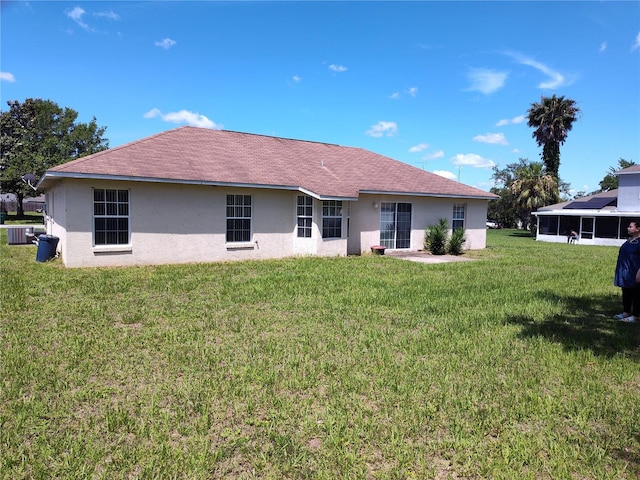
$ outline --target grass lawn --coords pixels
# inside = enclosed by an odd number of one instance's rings
[[[28,224],[43,225],[43,214],[35,212],[25,212],[23,216],[19,216],[14,212],[9,212],[5,220],[5,224],[9,225],[13,224],[17,224],[24,225]],[[6,239],[4,239],[3,243],[6,244]]]
[[[295,259],[232,263],[104,269],[64,269],[59,261],[35,263],[36,246],[6,246],[6,232],[0,232],[0,479],[214,479],[219,478],[328,479],[640,479],[640,326],[610,320],[621,308],[620,291],[612,285],[617,248],[535,242],[523,232],[490,229],[486,251],[466,253],[478,261],[441,264],[414,263],[389,256]]]

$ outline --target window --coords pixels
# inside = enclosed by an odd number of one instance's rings
[[[330,200],[332,201],[324,201],[322,213],[323,217],[322,234],[323,238],[342,238],[342,201]]]
[[[303,238],[311,238],[312,232],[313,198],[307,195],[301,195],[297,197],[297,236]]]
[[[226,242],[251,242],[252,200],[251,195],[227,195],[226,209],[227,225]]]
[[[453,209],[452,230],[460,229],[464,229],[465,221],[465,214],[466,206],[463,204],[454,204]]]
[[[94,231],[94,245],[121,245],[129,243],[129,190],[103,189],[94,189],[93,209]]]

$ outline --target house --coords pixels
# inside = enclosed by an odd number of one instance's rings
[[[578,234],[578,244],[620,246],[627,238],[627,227],[630,221],[640,221],[640,165],[635,165],[615,172],[619,182],[618,189],[593,195],[540,208],[532,214],[537,215],[537,228],[536,239],[549,242],[567,242],[569,233],[574,229]]]
[[[278,258],[301,255],[342,256],[370,252],[372,246],[381,245],[389,249],[419,250],[423,248],[425,227],[445,217],[452,226],[466,229],[466,249],[485,248],[487,204],[495,195],[436,175],[364,149],[236,132],[189,127],[180,127],[50,168],[39,181],[38,188],[46,192],[46,232],[59,238],[58,250],[65,265],[69,267],[183,263]]]

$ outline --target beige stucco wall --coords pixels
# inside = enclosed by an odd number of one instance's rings
[[[45,198],[46,209],[44,217],[44,224],[48,234],[61,238],[56,248],[58,253],[64,254],[64,247],[66,244],[66,230],[64,226],[67,222],[66,218],[65,199],[65,188],[55,190],[46,193]]]
[[[380,203],[385,202],[399,202],[412,204],[412,226],[410,251],[423,250],[425,227],[438,223],[440,218],[446,218],[452,226],[453,204],[462,204],[466,205],[465,225],[466,241],[463,248],[467,251],[486,248],[486,223],[487,201],[477,200],[387,195],[370,195],[362,194],[358,201],[352,203],[351,212],[351,228],[349,242],[349,254],[357,254],[370,252],[370,247],[380,243],[379,223],[380,219]]]
[[[279,258],[297,255],[323,255],[330,256],[346,254],[346,238],[326,240],[321,239],[321,202],[314,201],[314,225],[312,238],[298,238],[296,234],[296,191],[284,191],[136,182],[119,182],[80,180],[63,180],[47,193],[52,209],[47,232],[60,238],[59,248],[64,264],[69,267],[104,266],[227,261],[253,259]],[[130,221],[131,237],[130,244],[125,246],[93,246],[92,216],[93,188],[130,189]],[[247,243],[229,245],[226,241],[226,194],[250,194],[253,198],[252,240]]]
[[[413,204],[413,218],[411,250],[423,249],[424,228],[442,218],[451,219],[454,203],[465,203],[467,207],[466,219],[467,249],[485,248],[486,231],[485,224],[487,202],[478,200],[466,201],[405,196],[363,195],[355,202],[343,202],[343,239],[321,239],[322,202],[314,199],[312,238],[298,238],[296,212],[297,191],[220,187],[195,185],[67,179],[56,184],[47,194],[48,209],[47,232],[60,238],[58,249],[67,267],[106,266],[229,261],[252,259],[279,258],[300,255],[336,256],[369,252],[371,246],[379,244],[379,204],[383,201],[406,202]],[[130,243],[125,246],[93,246],[93,188],[130,189]],[[252,241],[242,244],[227,244],[226,239],[226,198],[228,194],[253,195]],[[351,234],[347,239],[347,224]]]

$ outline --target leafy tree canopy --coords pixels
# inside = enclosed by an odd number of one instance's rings
[[[633,161],[628,161],[622,158],[618,159],[618,167],[610,167],[608,172],[603,179],[599,184],[601,189],[594,192],[594,194],[608,191],[613,190],[618,188],[618,178],[614,173],[618,171],[631,166],[636,165]]]
[[[569,184],[560,181],[560,188],[556,179],[550,176],[541,162],[530,162],[526,159],[520,158],[517,163],[508,164],[504,169],[493,167],[493,177],[497,187],[491,189],[492,193],[499,194],[500,198],[489,203],[489,212],[492,218],[507,226],[518,224],[528,229],[531,225],[531,213],[539,208],[556,202],[558,189],[564,194],[568,194]]]
[[[39,179],[49,168],[108,148],[108,140],[103,137],[106,127],[99,127],[95,117],[88,123],[76,123],[78,113],[72,109],[59,107],[54,101],[30,98],[21,103],[17,101],[8,101],[9,110],[0,112],[0,191],[16,194],[18,202],[18,216],[23,214],[22,200],[26,197],[38,194],[21,178],[26,174],[32,174]]]

